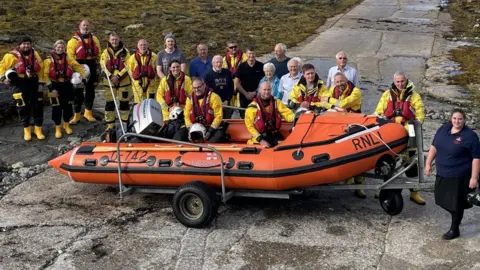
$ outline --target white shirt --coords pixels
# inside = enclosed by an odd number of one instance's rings
[[[345,75],[347,79],[355,85],[355,87],[360,88],[359,85],[359,81],[357,72],[354,68],[349,66],[345,66],[343,70],[340,70],[338,66],[331,67],[328,73],[328,76],[326,84],[329,89],[334,85],[334,76],[337,72],[341,72]]]
[[[283,104],[288,104],[289,97],[291,92],[292,91],[294,86],[295,86],[302,76],[302,72],[298,72],[296,76],[293,78],[291,78],[290,73],[288,73],[282,76],[280,80],[279,87],[278,91],[283,94],[282,99]]]

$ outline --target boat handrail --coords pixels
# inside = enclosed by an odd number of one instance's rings
[[[209,145],[205,145],[194,143],[181,141],[160,137],[148,135],[132,133],[126,133],[121,135],[116,144],[117,160],[118,161],[117,166],[118,170],[119,186],[120,198],[122,198],[123,190],[123,182],[121,168],[120,150],[120,145],[124,138],[130,137],[134,137],[146,139],[155,140],[171,143],[175,143],[188,145],[201,148],[205,148],[210,150],[214,152],[220,159],[220,164],[221,164],[220,168],[221,184],[221,196],[222,202],[226,202],[226,194],[224,166],[225,166],[222,154],[216,147]]]

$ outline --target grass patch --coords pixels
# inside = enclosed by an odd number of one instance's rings
[[[14,46],[13,40],[4,41],[10,37],[28,34],[36,40],[36,47],[47,51],[58,38],[68,40],[77,28],[79,22],[85,18],[89,20],[92,32],[100,38],[103,47],[106,43],[105,31],[118,31],[127,47],[133,49],[139,39],[146,38],[155,53],[163,47],[164,33],[173,32],[177,35],[177,42],[188,58],[196,56],[195,45],[200,42],[209,44],[210,54],[225,52],[225,42],[230,39],[237,40],[242,47],[249,44],[254,44],[259,54],[273,51],[274,44],[282,42],[291,47],[307,38],[330,17],[343,12],[362,0],[280,0],[274,1],[260,0],[256,2],[231,0],[214,1],[208,0],[188,1],[166,1],[146,0],[137,3],[123,0],[113,2],[106,0],[73,0],[69,1],[51,0],[46,7],[44,1],[34,0],[27,5],[19,5],[14,1],[6,1],[0,8],[0,54],[7,52]],[[125,30],[125,26],[142,23],[143,27],[131,30]]]
[[[463,74],[457,75],[451,78],[452,82],[456,84],[461,85],[468,89],[472,93],[475,105],[480,106],[480,71],[480,47],[470,46],[463,46],[450,51],[453,60],[459,63]],[[475,25],[480,25],[480,0],[456,0],[450,4],[448,8],[453,20],[452,29],[456,37],[460,39],[465,38],[478,44],[480,41],[474,37],[480,37],[480,27]]]

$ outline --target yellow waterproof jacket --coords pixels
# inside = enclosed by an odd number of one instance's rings
[[[424,107],[423,102],[421,97],[415,90],[413,83],[409,82],[406,88],[411,88],[413,92],[410,99],[411,106],[415,112],[415,119],[423,123],[425,116]],[[379,102],[375,111],[375,115],[383,115],[385,111],[390,100],[390,93],[397,96],[400,100],[403,99],[403,95],[406,93],[406,89],[402,89],[398,95],[396,91],[388,89],[383,94]],[[397,123],[402,123],[403,117],[399,116],[394,118]]]
[[[347,96],[348,92],[350,92],[350,87],[353,85],[348,84],[347,89],[345,89],[338,99],[334,98],[335,86],[331,87],[328,93],[329,101],[328,99],[328,104],[331,105],[330,108],[339,107],[348,111],[352,111],[359,112],[361,108],[361,104],[362,98],[361,89],[354,87],[350,94]],[[329,109],[327,105],[327,109]]]
[[[165,93],[169,90],[168,86],[167,79],[170,76],[174,76],[169,73],[161,79],[156,95],[156,99],[157,101],[160,105],[162,109],[162,112],[164,121],[170,120],[169,119],[169,107],[166,102],[165,99]],[[184,89],[186,93],[187,99],[187,101],[192,94],[192,82],[190,77],[186,75],[185,74],[184,85]],[[176,79],[175,83],[175,87],[177,90],[179,86],[180,87],[179,83]],[[177,103],[175,106],[178,106],[183,107],[182,105]]]
[[[43,72],[45,80],[46,85],[50,85],[52,81],[49,75],[50,68],[53,61],[51,54],[50,56],[45,59],[43,63],[44,69],[43,67]],[[84,79],[86,76],[84,67],[80,64],[74,59],[70,58],[68,56],[66,57],[68,65],[72,68],[74,72],[78,72]],[[64,78],[60,78],[59,77],[58,82],[64,82]],[[58,63],[58,64],[62,64],[62,63],[61,59]]]
[[[77,48],[82,45],[82,42],[77,39],[73,36],[72,37],[68,42],[67,45],[67,53],[68,57],[73,59],[77,59],[76,52]],[[100,56],[101,48],[100,43],[97,37],[92,34],[93,38],[93,41],[98,48],[99,54],[94,59],[98,62],[100,60]],[[88,38],[84,39],[84,43],[88,43]],[[87,57],[87,59],[92,59],[92,57]]]
[[[237,63],[237,65],[238,67],[238,64],[243,63],[241,62],[246,62],[248,57],[247,57],[246,53],[242,53],[242,58],[240,62],[240,63]],[[224,68],[228,69],[227,60],[225,55],[223,58],[223,63],[222,68]],[[231,56],[230,58],[231,62],[230,65],[233,66],[235,65],[236,60],[236,56]]]
[[[211,125],[212,128],[217,129],[220,125],[222,121],[223,117],[223,110],[221,98],[215,93],[211,91],[209,103],[210,101],[210,107],[213,109],[214,113],[214,119]],[[190,113],[192,112],[193,108],[192,99],[191,101],[191,96],[187,99],[186,104],[184,110],[184,112],[185,124],[188,129],[192,124],[190,117]],[[199,104],[202,105],[203,99],[204,98],[200,99],[199,100]]]
[[[249,144],[260,143],[256,139],[261,135],[256,129],[254,125],[258,109],[256,101],[252,101],[248,106],[245,113],[245,124],[248,130],[252,137],[248,142]],[[280,99],[275,99],[275,105],[282,118],[287,122],[293,122],[295,116],[291,109],[284,105]],[[270,112],[270,106],[266,106],[265,109],[268,112]]]
[[[306,97],[306,91],[307,91],[305,79],[302,77],[298,83],[294,86],[290,94],[289,99],[292,103],[296,104],[297,107],[301,103],[298,99],[302,96],[302,92]],[[322,96],[327,96],[329,91],[328,90],[328,89],[322,80],[318,80],[316,87],[317,87],[317,91],[316,95],[319,101],[315,102],[311,102],[310,104],[311,106],[327,108],[326,107],[327,104],[325,102],[321,102],[320,100]]]
[[[17,56],[11,52],[5,54],[3,58],[0,62],[0,77],[4,76],[7,70],[11,69],[15,69],[15,65],[19,62]],[[36,60],[37,60],[40,66],[40,71],[36,74],[39,80],[39,82],[43,83],[45,82],[44,71],[44,65],[42,60],[40,56],[37,51],[34,51]],[[29,57],[28,55],[24,57],[27,61]],[[23,75],[18,75],[21,76]]]
[[[156,90],[157,90],[159,81],[157,75],[154,79],[148,79],[147,77],[143,77],[139,80],[133,80],[132,85],[132,89],[135,103],[138,103],[147,98],[155,98]],[[127,59],[127,67],[131,75],[133,75],[134,71],[137,66],[137,62],[134,53]],[[151,53],[151,57],[150,64],[155,72],[156,69],[156,62],[157,54],[152,52]],[[147,56],[141,54],[140,60],[143,66],[145,65]],[[139,84],[141,80],[141,85]]]
[[[129,50],[121,44],[118,46],[122,48],[115,52],[110,45],[102,52],[100,59],[100,64],[102,69],[106,76],[111,77],[112,73],[105,68],[107,65],[107,61],[112,60],[116,61],[118,59],[123,62],[125,67],[121,70],[115,69],[113,71],[113,75],[118,76],[121,80],[118,87],[124,87],[130,85],[130,78],[127,71],[127,65],[126,63],[130,56]],[[103,86],[109,87],[108,79],[105,76],[103,79]]]

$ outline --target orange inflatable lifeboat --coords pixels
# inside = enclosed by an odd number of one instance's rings
[[[65,154],[49,161],[50,165],[77,182],[103,184],[118,184],[118,157],[121,162],[122,181],[124,185],[145,186],[179,187],[194,180],[203,182],[215,188],[221,187],[220,168],[223,165],[225,187],[229,189],[240,189],[280,191],[339,182],[375,168],[378,161],[385,156],[393,157],[407,148],[408,135],[404,126],[375,116],[351,113],[327,112],[322,114],[306,113],[301,116],[292,131],[292,124],[284,123],[281,131],[286,139],[274,148],[263,148],[258,145],[246,145],[246,141],[251,137],[242,120],[225,120],[229,123],[227,132],[230,136],[230,143],[209,145],[219,150],[224,161],[222,165],[218,155],[206,148],[189,146],[185,144],[163,143],[121,143],[119,156],[115,143],[83,143]]]

